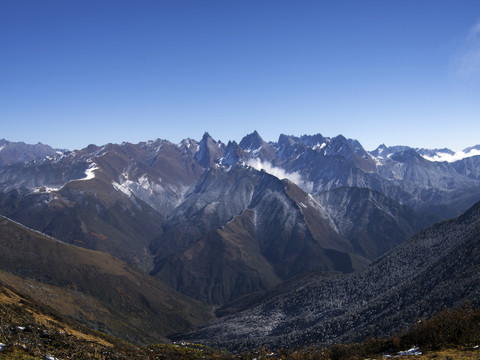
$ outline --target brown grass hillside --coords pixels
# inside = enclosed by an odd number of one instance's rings
[[[210,313],[208,308],[179,294],[140,271],[132,268],[124,262],[108,254],[68,245],[27,229],[5,218],[0,217],[0,271],[0,278],[22,293],[27,293],[38,302],[46,304],[92,328],[100,330],[136,343],[147,343],[165,341],[166,334],[182,330],[206,321]]]

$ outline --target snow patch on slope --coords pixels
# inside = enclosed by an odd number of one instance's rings
[[[131,197],[133,195],[131,191],[128,187],[123,184],[120,184],[116,182],[112,181],[112,186],[113,186],[115,190],[119,191],[126,195],[127,197]]]
[[[89,166],[85,171],[85,175],[87,176],[81,179],[78,179],[79,181],[90,180],[94,178],[95,178],[95,171],[99,169],[99,168],[96,163],[92,162],[91,163]]]
[[[142,175],[136,179],[134,175],[129,174],[128,170],[124,170],[122,174],[118,177],[118,181],[112,181],[112,185],[114,189],[121,192],[129,198],[135,197],[145,202],[158,211],[162,212],[169,211],[180,204],[189,186],[176,186],[172,184],[161,184],[161,178],[156,181],[149,178],[147,174]]]
[[[129,180],[129,175],[125,170],[119,178],[119,182],[112,181],[112,185],[116,190],[121,192],[130,197],[135,194],[142,198],[141,194],[142,195],[151,196],[154,192],[154,188],[158,191],[162,191],[164,190],[162,186],[158,184],[154,184],[150,182],[146,174],[142,175],[135,181]]]
[[[34,189],[33,188],[33,193],[49,193],[59,191],[63,186],[59,188],[57,188],[46,186],[41,186]]]
[[[89,159],[90,165],[85,171],[85,177],[78,179],[72,179],[61,185],[60,184],[46,185],[41,185],[30,189],[34,193],[49,193],[56,192],[62,189],[66,185],[72,182],[77,181],[83,181],[90,180],[95,178],[95,171],[99,169],[98,165]]]
[[[312,150],[321,150],[326,147],[327,144],[324,142],[322,143],[318,143],[312,147]]]

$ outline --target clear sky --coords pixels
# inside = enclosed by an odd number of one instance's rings
[[[11,141],[42,142],[58,148],[79,149],[91,143],[101,145],[111,142],[136,142],[159,138],[177,142],[188,137],[199,140],[206,130],[218,141],[238,140],[256,129],[266,141],[277,140],[280,133],[295,135],[320,133],[331,137],[339,134],[359,140],[368,151],[382,144],[433,148],[447,147],[457,150],[480,143],[480,0],[330,0],[130,0],[0,0],[0,137]]]

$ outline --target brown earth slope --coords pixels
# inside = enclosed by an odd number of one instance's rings
[[[108,254],[81,248],[66,244],[25,228],[3,217],[0,217],[0,271],[0,279],[20,291],[27,293],[40,303],[48,304],[57,310],[91,327],[136,343],[163,342],[166,334],[188,328],[206,321],[209,317],[210,310],[201,304],[176,293],[167,286],[120,260]]]

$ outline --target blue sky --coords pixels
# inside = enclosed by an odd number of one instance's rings
[[[324,1],[292,0],[137,0],[1,0],[0,7],[0,137],[11,141],[42,142],[59,148],[78,149],[92,143],[100,145],[110,142],[136,142],[159,138],[177,142],[184,138],[200,139],[205,131],[221,141],[237,140],[256,129],[265,140],[275,141],[281,133],[295,135],[320,133],[326,136],[343,135],[360,141],[368,151],[380,144],[435,148],[448,147],[457,150],[480,143],[480,1],[381,0]]]

